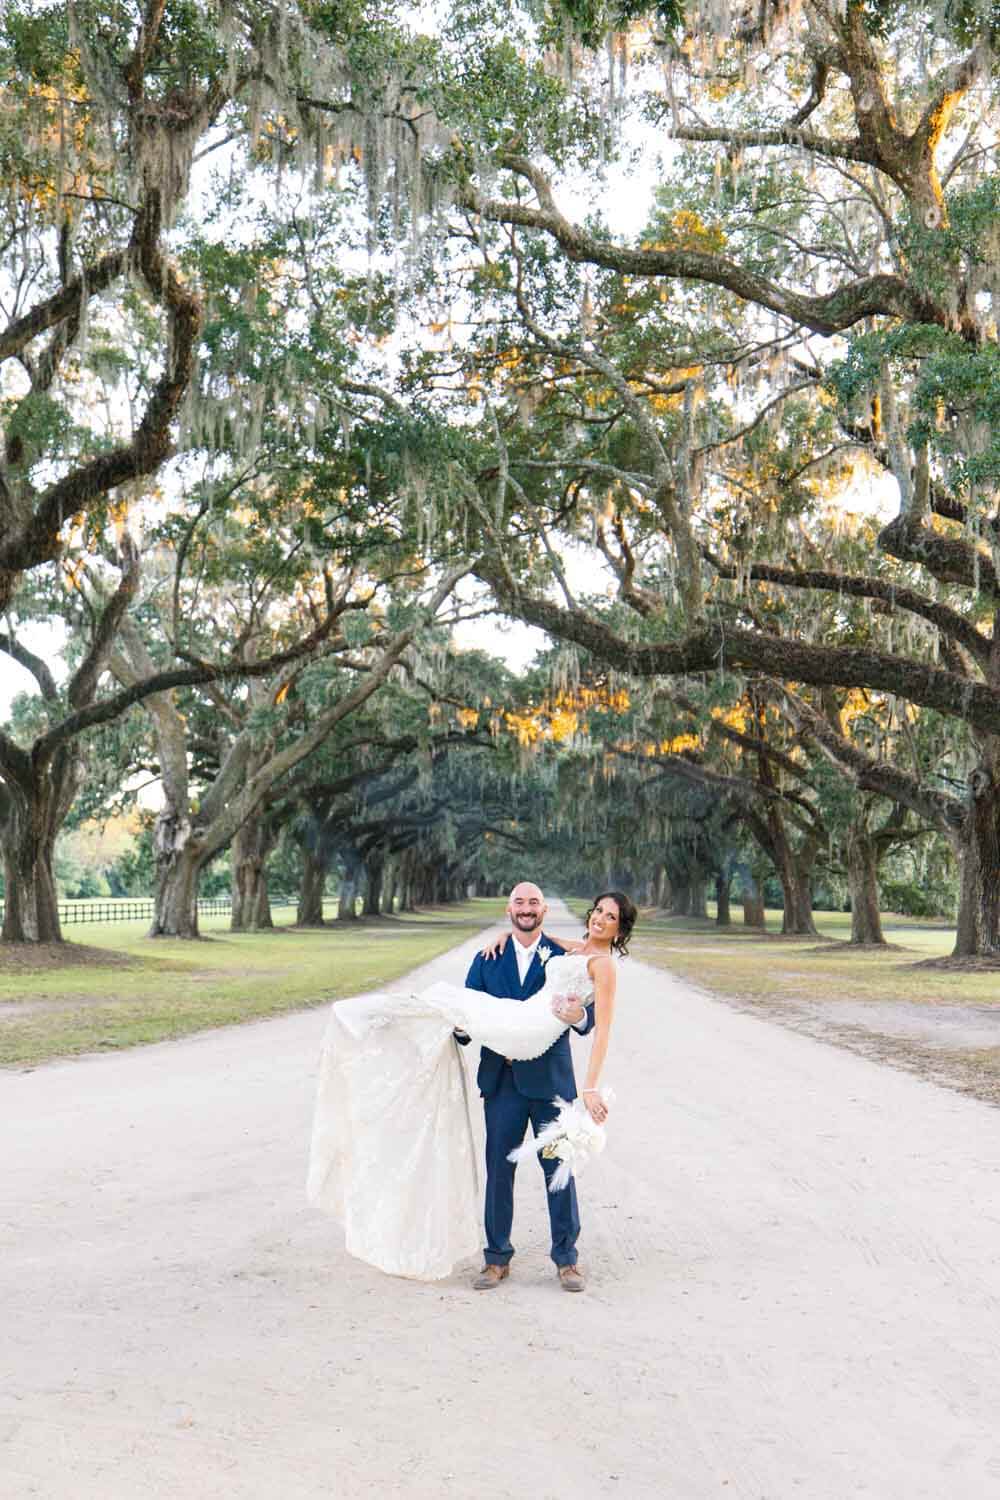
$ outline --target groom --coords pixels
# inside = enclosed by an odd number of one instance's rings
[[[509,1275],[515,1165],[508,1160],[508,1153],[522,1143],[529,1121],[535,1135],[559,1113],[553,1098],[575,1099],[576,1089],[568,1033],[564,1031],[543,1055],[530,1061],[510,1061],[483,1045],[477,1079],[484,1102],[486,1128],[485,1265],[473,1285],[475,1289],[493,1289]],[[499,958],[475,956],[465,986],[496,996],[521,1002],[541,989],[545,981],[544,965],[548,958],[566,952],[559,944],[542,934],[542,921],[547,908],[541,889],[527,881],[513,888],[507,905],[513,934]],[[585,1285],[577,1266],[576,1243],[580,1231],[575,1183],[572,1178],[566,1188],[547,1197],[552,1239],[551,1253],[562,1287],[568,1291],[582,1291]],[[593,1006],[585,1007],[573,996],[553,1001],[553,1012],[585,1036],[594,1026]],[[560,1163],[539,1157],[547,1185]]]

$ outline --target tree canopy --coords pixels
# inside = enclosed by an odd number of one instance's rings
[[[373,0],[234,5],[227,0],[11,4],[0,27],[2,222],[0,649],[34,676],[38,702],[0,731],[0,832],[6,871],[6,938],[57,936],[51,852],[104,736],[116,736],[121,785],[140,763],[163,781],[155,839],[159,931],[195,932],[199,871],[230,846],[241,911],[261,912],[260,872],[282,838],[314,881],[332,863],[376,893],[388,867],[426,889],[508,877],[524,859],[615,873],[655,899],[698,885],[775,872],[789,929],[810,931],[816,879],[849,885],[858,941],[877,941],[878,869],[933,839],[957,861],[960,955],[1000,949],[1000,815],[998,215],[996,9],[988,4],[645,5],[627,0],[416,7],[408,19]],[[557,644],[526,678],[500,674],[448,642],[461,617],[491,612],[538,626]],[[70,633],[62,676],[24,642],[39,619]]]

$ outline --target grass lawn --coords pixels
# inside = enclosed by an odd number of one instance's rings
[[[850,914],[829,912],[816,913],[816,924],[823,939],[780,937],[781,912],[767,912],[768,932],[764,935],[744,927],[738,912],[731,928],[718,930],[713,923],[643,912],[631,950],[643,961],[668,969],[710,990],[749,1000],[781,1001],[901,1001],[942,1004],[985,1004],[1000,1001],[1000,974],[996,970],[964,971],[920,966],[924,960],[948,956],[954,943],[954,929],[948,925],[889,915],[882,916],[888,948],[850,948]]]
[[[0,947],[0,1066],[29,1066],[52,1058],[175,1038],[201,1029],[272,1016],[375,988],[428,961],[503,918],[504,900],[477,899],[436,910],[300,931],[288,926],[257,934],[230,933],[227,915],[201,919],[202,941],[146,940],[143,921],[79,925],[64,950]]]

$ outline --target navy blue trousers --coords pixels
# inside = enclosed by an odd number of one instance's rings
[[[510,1239],[513,1217],[513,1189],[516,1165],[507,1160],[507,1153],[522,1143],[529,1121],[535,1135],[559,1113],[551,1101],[525,1097],[516,1089],[511,1068],[505,1065],[497,1092],[484,1099],[486,1130],[485,1260],[487,1264],[506,1265],[515,1253]],[[538,1157],[544,1172],[552,1241],[551,1258],[557,1266],[576,1265],[576,1243],[580,1229],[575,1183],[572,1177],[566,1188],[554,1194],[547,1193],[548,1183],[560,1164],[557,1160]]]

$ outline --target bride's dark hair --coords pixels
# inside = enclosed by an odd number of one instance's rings
[[[617,904],[619,916],[619,930],[611,945],[612,951],[618,951],[623,957],[628,955],[628,945],[638,914],[637,907],[627,895],[620,891],[607,891],[599,894],[595,897],[585,919],[585,934],[589,929],[589,921],[593,912],[602,900],[611,899]]]

